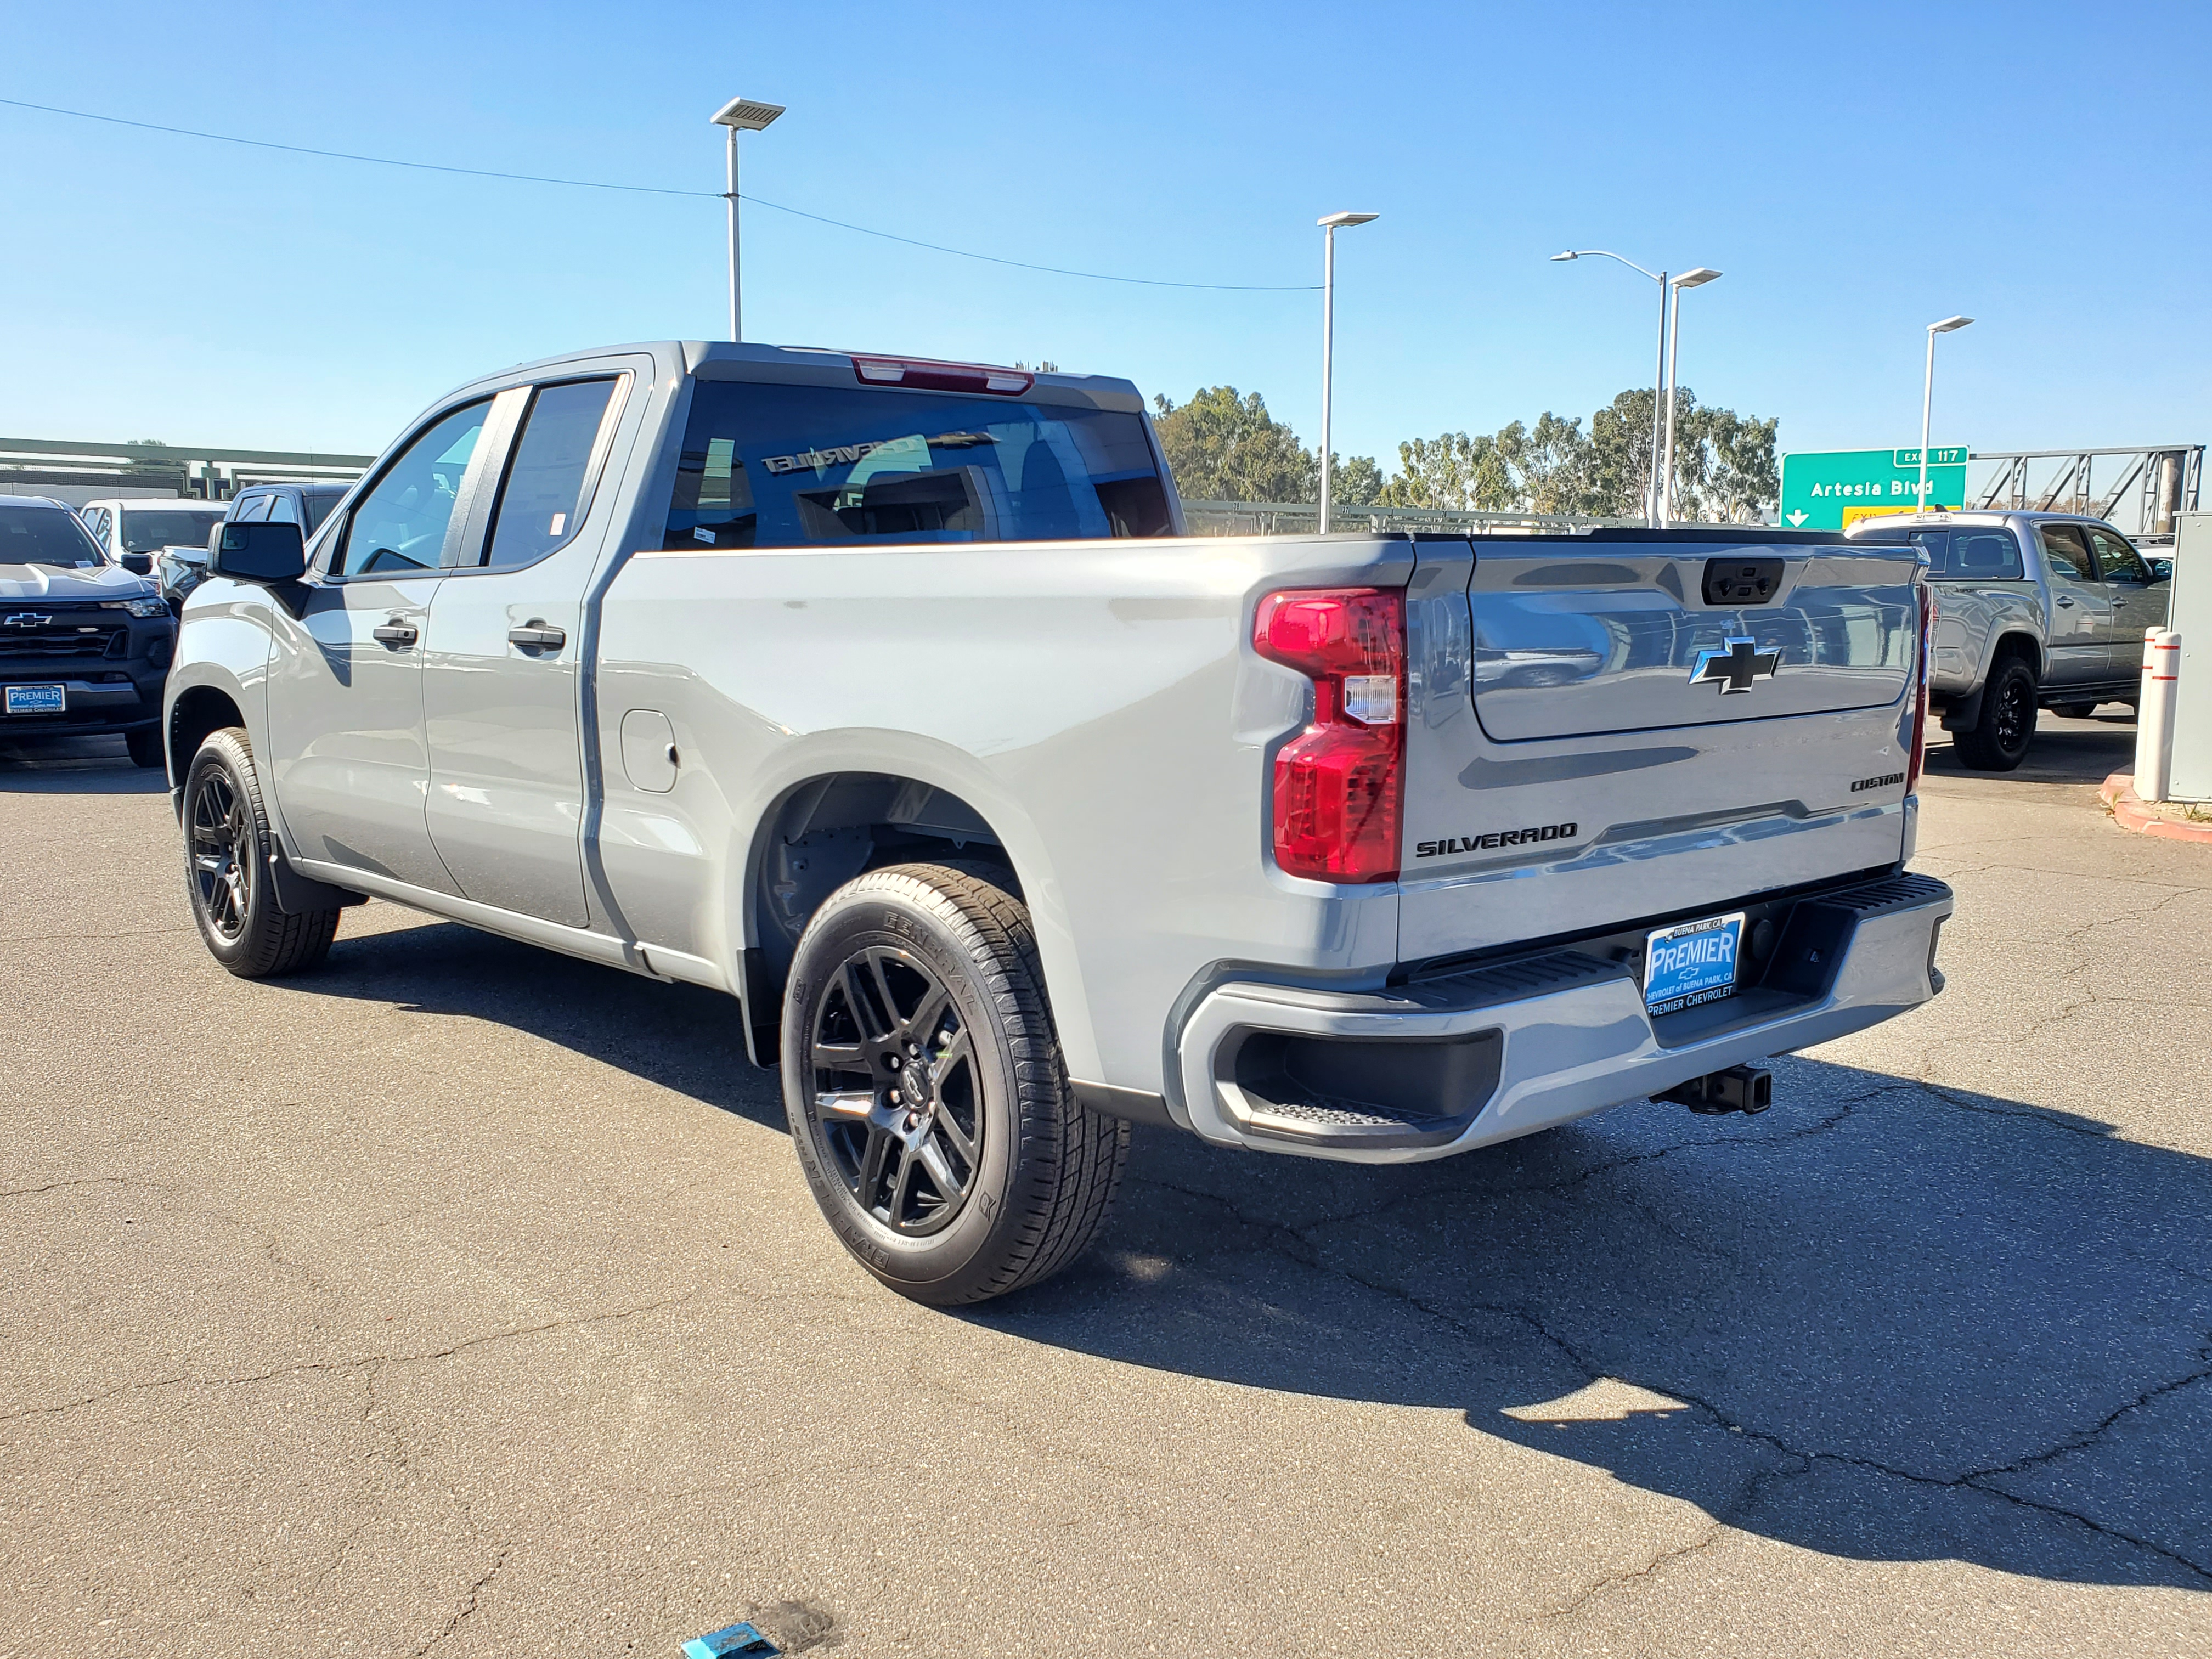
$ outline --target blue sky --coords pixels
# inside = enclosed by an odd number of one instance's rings
[[[1317,283],[1321,212],[1355,207],[1383,216],[1340,241],[1337,447],[1392,458],[1398,439],[1589,410],[1650,374],[1655,290],[1618,265],[1547,262],[1563,246],[1609,246],[1653,267],[1718,266],[1724,279],[1685,297],[1681,379],[1704,400],[1780,418],[1785,449],[1917,443],[1923,324],[1957,311],[1980,319],[1940,345],[1936,441],[1986,448],[2204,441],[2207,106],[2200,90],[2212,9],[2199,5],[1572,4],[655,5],[38,6],[17,0],[0,95],[289,143],[496,169],[719,191],[718,105],[738,91],[791,106],[746,149],[745,189],[830,216],[1013,258],[1194,283]],[[0,262],[0,434],[368,452],[444,388],[480,372],[578,345],[724,331],[720,203],[461,179],[244,149],[0,107],[9,257]],[[1115,372],[1180,400],[1208,383],[1257,391],[1311,443],[1318,415],[1318,295],[1193,292],[1053,277],[923,252],[756,208],[747,211],[746,327],[754,338]]]

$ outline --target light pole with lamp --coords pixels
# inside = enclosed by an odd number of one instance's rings
[[[1923,380],[1923,404],[1916,514],[1927,513],[1929,452],[1932,403],[1932,379],[1936,337],[1939,334],[1954,331],[1972,324],[1974,319],[1965,316],[1953,316],[1927,325],[1926,365]]]
[[[1673,516],[1674,477],[1674,465],[1677,374],[1679,347],[1679,299],[1682,290],[1701,286],[1721,276],[1720,271],[1699,266],[1673,278],[1668,286],[1670,291],[1666,374],[1664,443],[1661,472],[1662,482],[1659,521],[1662,528],[1670,523]]]
[[[733,342],[742,341],[739,258],[738,131],[761,131],[786,112],[785,106],[740,97],[732,100],[710,118],[714,124],[724,125],[727,131],[727,219],[729,313],[730,338]]]
[[[1656,528],[1661,520],[1661,451],[1662,441],[1662,415],[1660,400],[1664,397],[1668,333],[1668,280],[1667,272],[1654,273],[1622,256],[1607,250],[1572,250],[1550,256],[1553,262],[1573,261],[1583,257],[1609,258],[1656,283],[1659,289],[1659,324],[1655,369],[1655,393],[1650,469],[1647,489],[1647,522]]]
[[[1336,229],[1371,222],[1379,214],[1346,211],[1323,216],[1316,222],[1325,232],[1324,276],[1324,309],[1322,376],[1321,459],[1318,514],[1318,531],[1326,534],[1331,528],[1332,485],[1331,420],[1333,359],[1334,238]]]

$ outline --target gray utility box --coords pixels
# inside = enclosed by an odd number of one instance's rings
[[[2168,799],[2185,801],[2212,801],[2212,512],[2178,514],[2169,624],[2181,637],[2172,734],[2172,757]]]

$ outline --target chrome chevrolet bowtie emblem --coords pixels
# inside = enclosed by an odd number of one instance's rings
[[[51,625],[52,619],[52,615],[27,612],[13,613],[0,620],[0,626],[25,629],[39,628]]]
[[[1722,695],[1749,693],[1757,679],[1774,678],[1782,658],[1779,648],[1763,651],[1748,637],[1726,638],[1721,647],[1701,650],[1689,682],[1693,685],[1717,682]]]

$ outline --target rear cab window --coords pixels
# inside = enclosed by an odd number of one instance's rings
[[[1170,535],[1173,520],[1142,416],[1006,398],[700,380],[696,383],[663,548],[691,549],[1104,538]]]
[[[1931,579],[1967,581],[2012,580],[2023,579],[2024,569],[2018,540],[2009,529],[2001,526],[1968,526],[1912,533],[1911,540],[1929,554]]]

